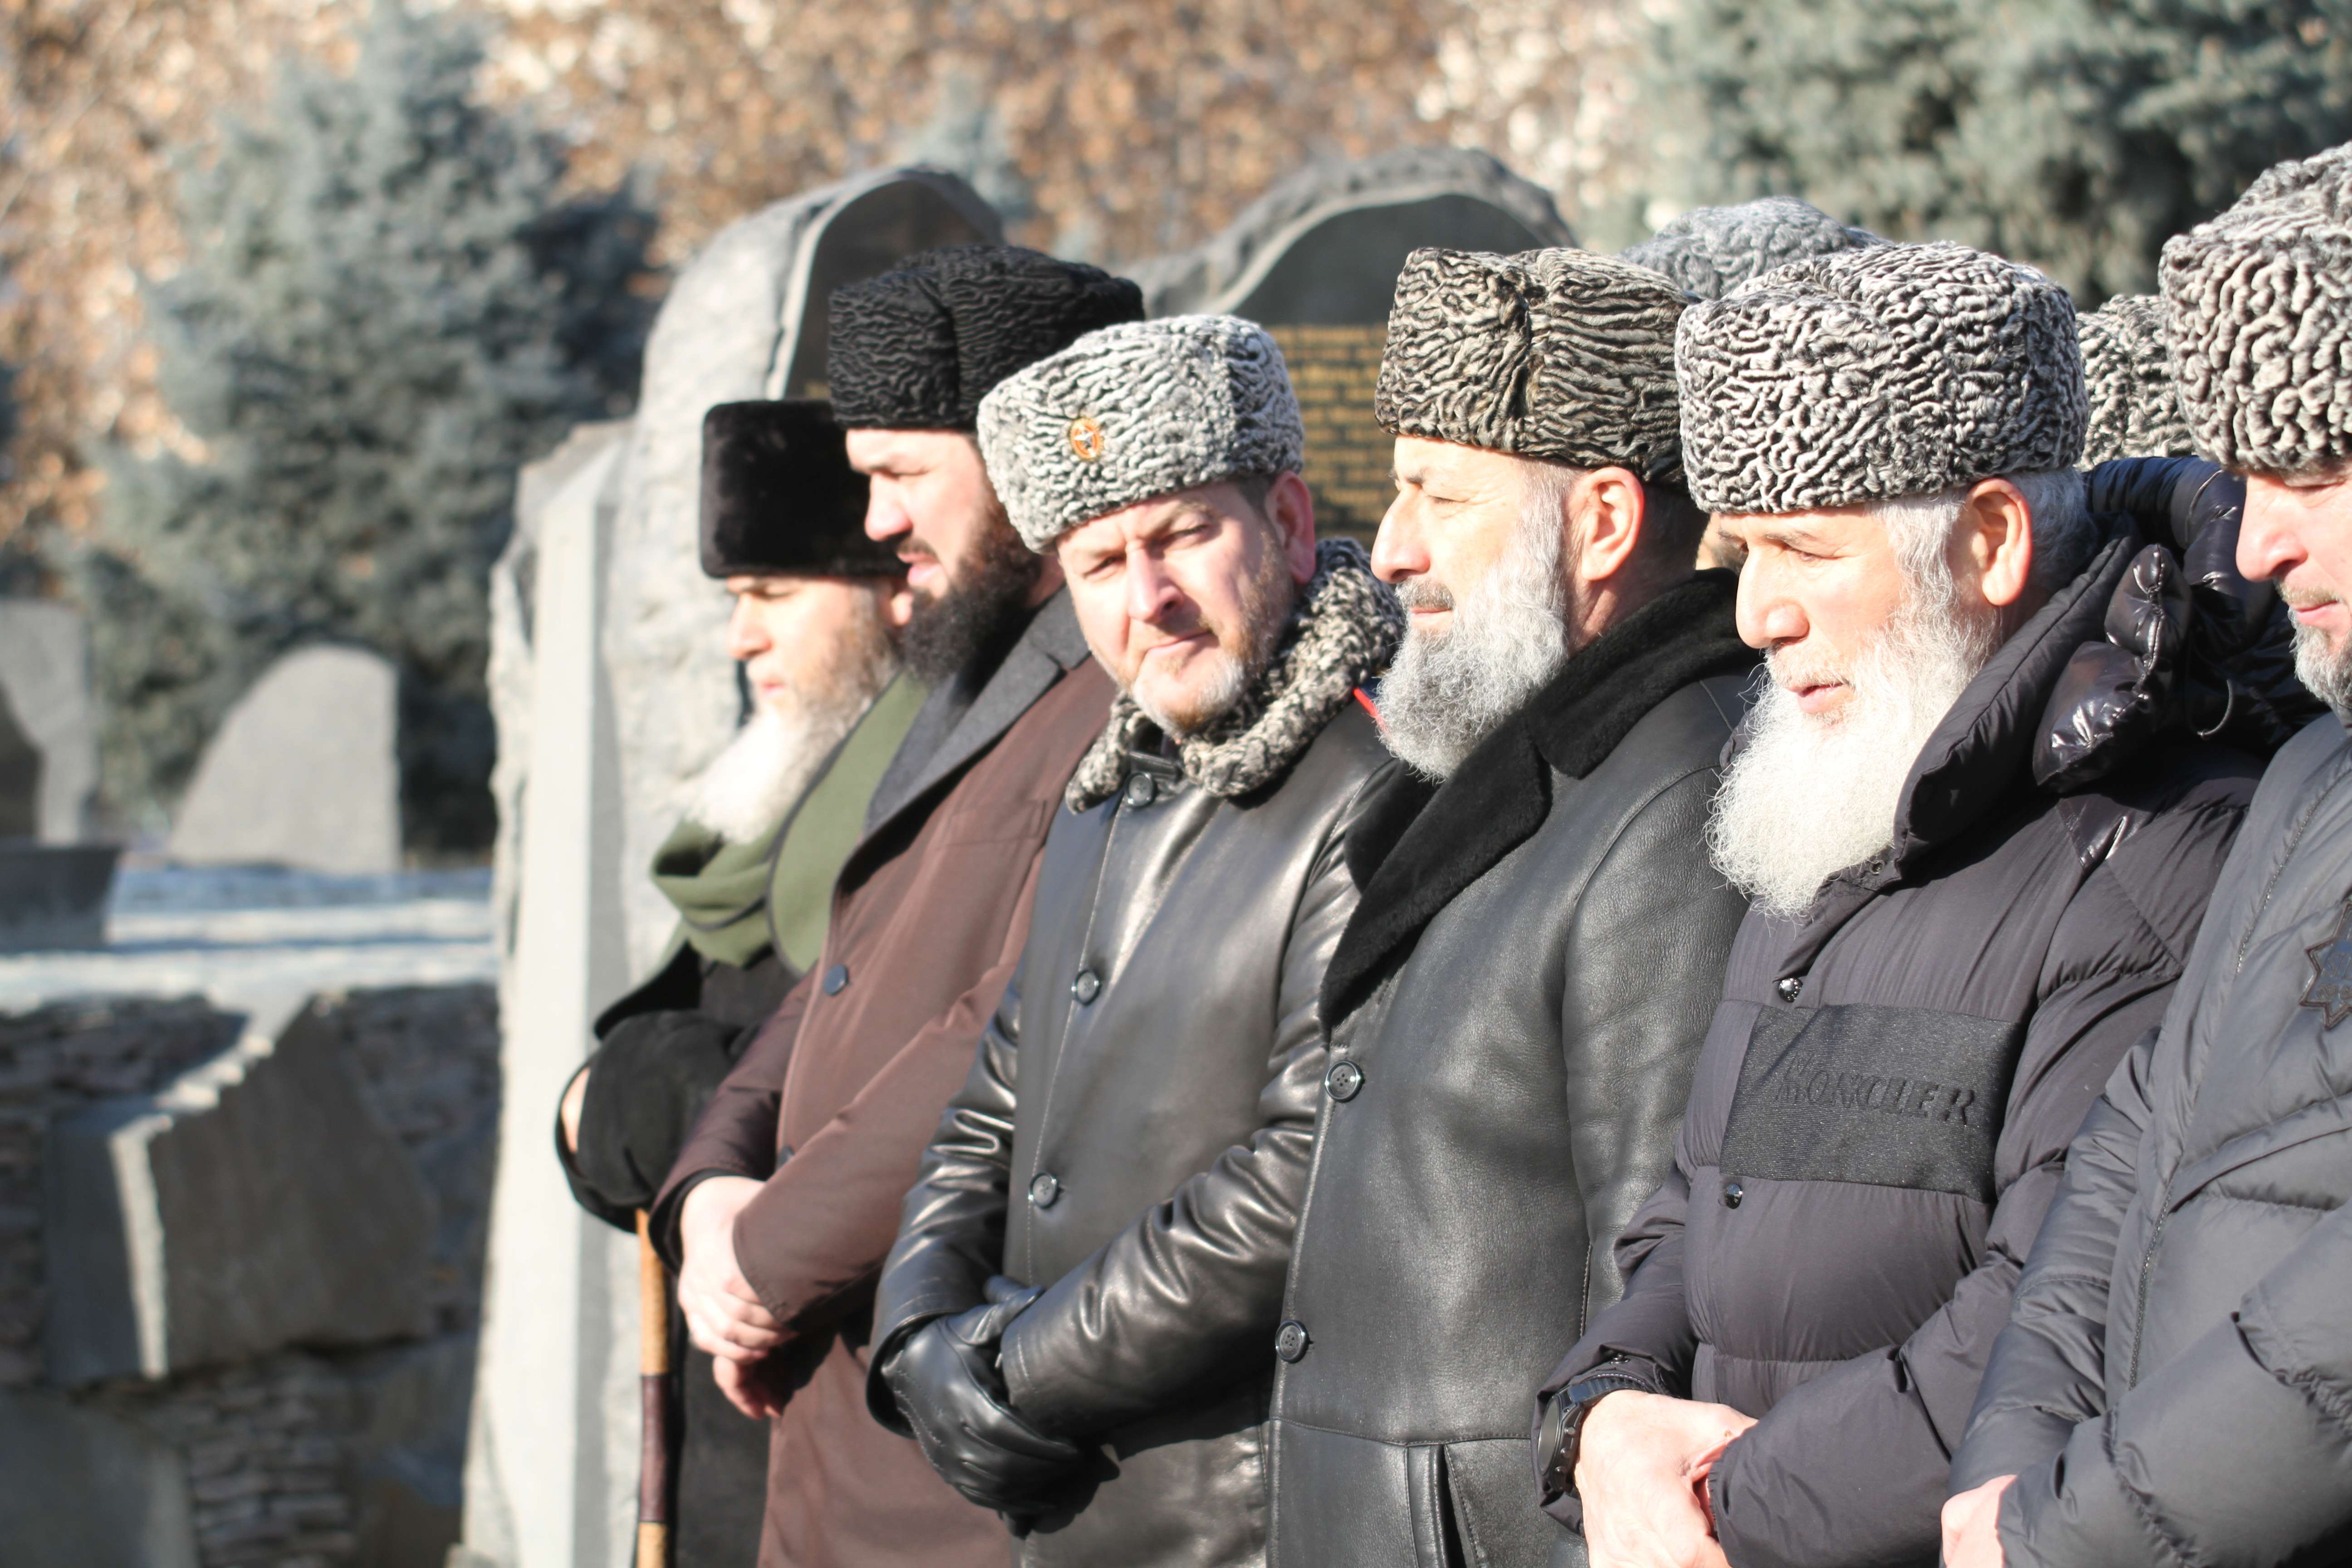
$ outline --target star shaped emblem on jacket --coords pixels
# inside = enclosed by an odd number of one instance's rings
[[[2325,1026],[2332,1029],[2352,1015],[2352,894],[2348,894],[2339,912],[2336,929],[2329,940],[2305,949],[2314,969],[2313,977],[2302,997],[2300,1005],[2325,1011]]]

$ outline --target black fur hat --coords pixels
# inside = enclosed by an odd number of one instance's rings
[[[1097,268],[1013,246],[971,244],[936,248],[910,257],[892,271],[835,289],[830,301],[828,373],[835,416],[844,427],[975,430],[980,400],[1000,382],[1098,328],[1143,319],[1144,308],[1139,286]]]
[[[700,510],[700,553],[703,571],[711,577],[781,574],[852,576],[895,575],[905,569],[893,552],[871,541],[864,531],[868,481],[847,462],[844,433],[824,399],[720,403],[706,412],[703,427]]]

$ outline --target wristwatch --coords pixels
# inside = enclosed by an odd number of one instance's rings
[[[1632,1372],[1634,1361],[1620,1357],[1602,1363],[1551,1397],[1541,1437],[1538,1468],[1543,1500],[1548,1501],[1574,1493],[1574,1479],[1582,1425],[1592,1405],[1606,1394],[1616,1391],[1655,1392],[1653,1382]]]

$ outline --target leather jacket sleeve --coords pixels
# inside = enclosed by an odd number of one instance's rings
[[[2343,1306],[2352,1278],[2352,1209],[2339,1208],[2322,1220],[2206,1334],[2122,1397],[2109,1414],[2074,1426],[2061,1455],[2029,1468],[2002,1498],[1998,1531],[2011,1565],[2176,1562],[2266,1563],[2332,1560],[2352,1523],[2352,1491],[2343,1481],[2352,1459],[2352,1319]]]
[[[1006,986],[993,1018],[982,1036],[963,1086],[946,1105],[913,1187],[906,1194],[898,1238],[885,1262],[877,1288],[866,1393],[869,1409],[885,1426],[903,1434],[909,1432],[885,1378],[887,1363],[906,1338],[931,1320],[963,1311],[983,1301],[986,1281],[1001,1270],[1016,1105],[1021,1004],[1017,974]]]
[[[1623,829],[1582,894],[1565,950],[1561,1038],[1576,1178],[1584,1201],[1590,1249],[1579,1331],[1625,1291],[1618,1242],[1669,1168],[1699,1048],[1721,994],[1724,962],[1747,906],[1704,858],[1674,852],[1704,833],[1717,779],[1712,770],[1682,779],[1645,805]]]
[[[2070,1148],[2058,1194],[2028,1258],[2007,1325],[1996,1340],[1966,1439],[1955,1457],[1949,1489],[1956,1494],[1999,1476],[2021,1474],[2059,1454],[2076,1425],[2099,1418],[2105,1406],[2104,1356],[2110,1278],[2122,1219],[2135,1194],[2137,1149],[2149,1115],[2144,1079],[2156,1039],[2151,1034],[2126,1058]]]
[[[1901,1343],[1836,1364],[1789,1393],[1726,1450],[1708,1479],[1719,1540],[1734,1568],[1823,1568],[1935,1556],[1937,1514],[1994,1341],[2007,1322],[2024,1260],[2057,1193],[2066,1150],[2115,1067],[2161,1018],[2181,971],[2201,900],[2162,900],[2181,924],[2155,931],[2127,893],[2151,864],[2210,888],[2236,828],[2234,814],[2218,833],[2186,812],[2134,834],[2113,859],[2131,861],[2121,875],[2103,867],[2078,891],[2050,947],[2039,998],[2028,1024],[1996,1147],[1997,1195],[1976,1267],[1959,1279],[1948,1300]],[[2121,951],[2146,955],[2131,967],[2105,957]],[[1835,1494],[1822,1493],[1820,1478],[1837,1477]]]
[[[1353,812],[1342,813],[1321,847],[1292,918],[1284,953],[1268,1076],[1259,1100],[1261,1126],[1247,1143],[1231,1149],[1104,1245],[1085,1265],[1056,1281],[1006,1331],[1002,1362],[1014,1408],[1045,1431],[1072,1435],[1107,1431],[1181,1401],[1206,1383],[1231,1380],[1236,1368],[1268,1361],[1306,1179],[1328,1054],[1317,1005],[1324,972],[1359,896],[1344,858],[1345,826]]]

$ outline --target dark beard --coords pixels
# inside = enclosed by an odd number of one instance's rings
[[[993,666],[1018,637],[1027,618],[1028,598],[1044,570],[1045,558],[1030,551],[1008,527],[992,529],[961,581],[951,581],[947,591],[937,598],[916,595],[909,621],[901,637],[901,658],[908,670],[921,683],[935,688],[983,663]]]

